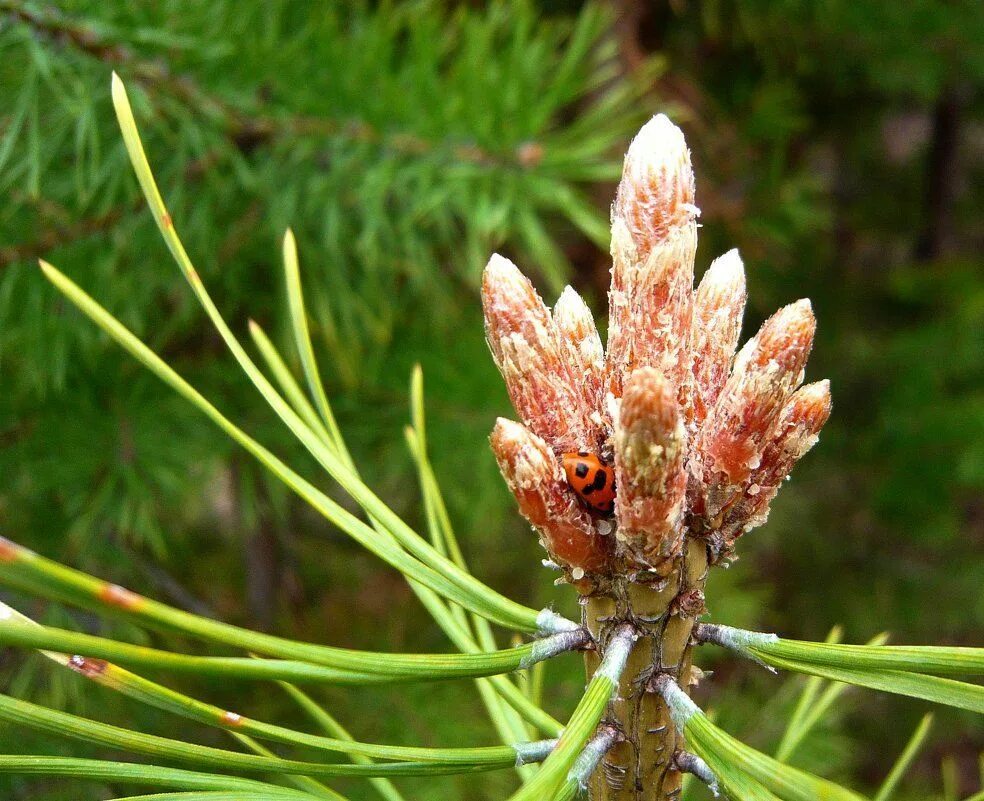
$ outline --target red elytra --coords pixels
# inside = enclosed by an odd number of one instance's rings
[[[614,512],[616,490],[614,469],[595,454],[588,451],[562,453],[561,460],[569,484],[583,504],[592,512],[603,517],[611,516]]]

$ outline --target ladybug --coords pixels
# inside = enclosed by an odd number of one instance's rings
[[[614,512],[614,505],[616,490],[614,469],[598,455],[587,451],[562,453],[561,460],[569,484],[583,504],[592,512],[603,517],[610,517]]]

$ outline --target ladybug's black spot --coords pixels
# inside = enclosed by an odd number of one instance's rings
[[[582,495],[586,496],[605,488],[607,481],[607,475],[605,470],[598,470],[595,474],[592,482],[581,490]]]
[[[579,478],[583,478],[587,475],[589,468],[587,464],[583,462],[579,462],[575,469],[575,475]]]
[[[579,457],[587,457],[591,455],[589,451],[588,451],[583,450],[578,452]]]

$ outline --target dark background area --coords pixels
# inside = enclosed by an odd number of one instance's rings
[[[603,319],[608,278],[607,212],[627,142],[646,117],[663,110],[683,127],[693,152],[702,225],[696,272],[729,247],[740,247],[750,283],[745,337],[779,305],[810,296],[820,324],[807,378],[830,377],[836,410],[817,447],[797,468],[766,525],[741,542],[739,563],[711,580],[707,600],[714,620],[818,640],[839,623],[850,642],[891,631],[893,642],[981,645],[984,628],[984,229],[981,218],[984,159],[984,17],[977,2],[729,2],[281,4],[213,2],[33,4],[0,0],[0,524],[3,534],[42,553],[186,607],[279,633],[354,647],[421,651],[448,647],[396,573],[380,566],[275,485],[240,452],[58,299],[33,266],[42,255],[79,282],[259,439],[316,475],[231,363],[188,292],[138,197],[108,102],[111,69],[127,81],[151,161],[191,257],[238,332],[255,317],[286,350],[289,343],[279,261],[279,242],[288,224],[297,233],[320,359],[342,428],[369,483],[414,525],[424,525],[412,467],[403,445],[410,369],[424,365],[432,456],[468,558],[479,577],[525,603],[573,609],[573,595],[539,567],[541,553],[499,479],[486,439],[495,417],[512,413],[482,336],[477,284],[487,254],[500,249],[533,275],[549,303],[571,281]],[[494,738],[470,684],[326,694],[327,704],[361,739],[429,745],[490,743]],[[799,752],[793,762],[867,791],[876,786],[925,710],[924,704],[852,689]],[[777,740],[799,684],[707,652],[714,676],[699,693],[725,728],[766,749]],[[943,712],[900,798],[952,801],[979,790],[984,731],[973,716]],[[13,692],[163,733],[174,724],[11,652],[0,652],[0,683]],[[503,798],[514,779],[507,774],[403,783],[414,798]],[[257,715],[297,721],[285,698],[215,684],[195,691]],[[0,777],[0,794],[15,799],[102,798],[98,790]],[[562,715],[583,686],[577,659],[549,667],[549,709]],[[17,598],[42,620],[144,641],[143,633]],[[0,750],[69,752],[76,748],[0,727]],[[372,792],[352,784],[342,789],[357,799]]]

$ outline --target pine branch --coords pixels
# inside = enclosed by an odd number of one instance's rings
[[[324,390],[334,401],[343,388],[353,399],[337,409],[356,453],[367,444],[368,428],[350,425],[357,402],[380,410],[407,368],[399,363],[410,347],[425,356],[461,317],[476,286],[479,265],[492,246],[529,252],[558,290],[569,278],[565,241],[584,236],[604,246],[605,211],[578,188],[616,175],[614,152],[646,110],[633,104],[645,81],[627,83],[612,66],[607,13],[590,3],[577,16],[543,15],[528,2],[450,13],[446,4],[429,0],[383,9],[371,4],[343,4],[319,14],[295,4],[241,7],[174,0],[145,7],[42,3],[2,0],[0,154],[0,189],[15,199],[0,212],[0,354],[7,377],[0,415],[34,422],[10,455],[10,496],[22,529],[67,528],[92,567],[106,555],[97,535],[109,525],[129,543],[163,552],[171,533],[206,525],[201,485],[222,470],[226,453],[206,429],[199,430],[202,473],[182,475],[183,448],[162,429],[178,421],[152,391],[114,395],[107,382],[91,382],[82,367],[100,356],[101,339],[72,325],[72,315],[50,314],[51,294],[22,263],[52,248],[95,295],[163,353],[174,354],[194,370],[213,354],[214,337],[205,332],[173,275],[160,268],[162,251],[144,217],[128,218],[135,191],[105,97],[107,68],[120,68],[135,82],[134,111],[145,126],[173,210],[206,278],[221,280],[223,309],[235,327],[245,306],[247,288],[270,285],[269,242],[290,225],[313,266],[304,276],[313,348],[331,359]],[[116,459],[116,432],[100,414],[112,393],[145,442],[135,464]],[[26,464],[48,453],[44,438],[58,431],[71,442],[58,470],[28,475]],[[249,313],[265,323],[272,318],[276,292],[250,297]],[[64,429],[67,404],[95,441],[84,447]],[[229,374],[216,364],[197,379],[224,394]],[[407,468],[396,460],[376,466],[374,480]]]
[[[44,227],[40,234],[29,241],[0,246],[0,271],[16,262],[33,261],[44,255],[68,245],[105,233],[113,228],[128,215],[133,213],[139,204],[137,201],[118,205],[107,211],[77,221],[67,225],[52,225]]]
[[[17,0],[0,0],[0,11],[25,24],[41,38],[75,48],[86,55],[124,73],[141,85],[163,91],[190,108],[203,112],[218,123],[232,142],[243,152],[249,152],[278,138],[302,136],[337,137],[358,143],[379,145],[392,152],[418,157],[441,154],[449,163],[527,169],[537,166],[545,156],[543,144],[534,141],[524,142],[511,152],[493,153],[477,145],[428,139],[406,131],[382,131],[364,120],[350,117],[343,120],[294,114],[282,115],[248,114],[234,104],[206,91],[190,76],[176,74],[164,59],[144,60],[120,36],[70,17],[54,7],[40,7]],[[30,252],[32,257],[44,254]]]

